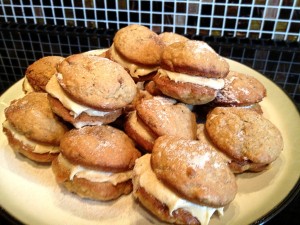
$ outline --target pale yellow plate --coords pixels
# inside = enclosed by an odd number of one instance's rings
[[[14,153],[7,143],[6,136],[0,131],[0,202],[1,206],[20,221],[27,224],[62,224],[66,225],[99,224],[155,224],[160,223],[132,199],[131,194],[114,201],[106,203],[82,199],[72,194],[67,192],[56,183],[50,167],[36,164],[19,155]],[[299,188],[300,158],[300,119],[299,114],[294,105],[284,92],[271,81],[252,69],[229,59],[231,70],[239,71],[254,76],[262,82],[267,89],[267,96],[261,104],[265,116],[273,122],[281,131],[284,139],[284,150],[277,161],[273,164],[269,170],[259,173],[247,173],[237,176],[238,187],[238,193],[235,199],[225,210],[223,218],[215,214],[211,221],[210,225],[224,224],[239,225],[252,223],[261,218],[269,215],[273,210],[281,207],[281,203],[285,201],[291,192],[295,192],[296,184]],[[21,88],[23,79],[14,85],[0,97],[0,123],[4,121],[4,109],[8,106],[10,101],[23,95]]]

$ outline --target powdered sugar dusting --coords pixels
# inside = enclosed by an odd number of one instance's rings
[[[196,54],[200,54],[200,53],[209,51],[210,52],[216,52],[206,43],[201,41],[197,41],[197,47],[196,45],[192,45],[193,49],[193,50]]]
[[[192,168],[196,170],[203,169],[208,165],[217,169],[222,168],[224,164],[220,157],[218,159],[218,153],[205,144],[201,143],[198,141],[185,140],[181,139],[176,141],[165,141],[160,143],[160,147],[164,149],[167,155],[172,155],[172,157],[169,157],[169,160],[173,160],[177,162],[179,161],[181,164],[185,164]]]
[[[206,162],[208,162],[210,160],[211,156],[207,151],[204,155],[192,154],[194,156],[189,160],[189,164],[194,168],[203,169],[205,166]]]

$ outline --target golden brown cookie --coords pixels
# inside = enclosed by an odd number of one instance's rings
[[[128,73],[118,64],[106,58],[81,54],[77,54],[68,57],[59,65],[57,78],[59,83],[65,92],[73,99],[77,102],[92,108],[103,110],[112,110],[124,107],[132,101],[136,94],[136,85]]]
[[[155,82],[152,80],[151,80],[145,83],[145,90],[150,93],[150,94],[154,96],[158,95],[162,96],[164,95],[156,86]]]
[[[155,140],[158,136],[146,125],[144,123],[137,115],[136,111],[133,111],[128,114],[124,124],[124,130],[128,136],[132,138],[137,144],[139,147],[148,152],[152,152],[153,145]]]
[[[159,219],[166,222],[178,224],[208,224],[211,216],[217,211],[222,213],[224,205],[232,201],[236,194],[237,188],[235,177],[218,153],[198,141],[188,140],[170,136],[161,136],[155,142],[152,154],[146,154],[138,159],[136,161],[133,178],[133,196],[147,209]]]
[[[162,43],[158,37],[158,35],[145,26],[134,24],[135,25],[130,25],[123,28],[118,31],[115,35],[113,42],[116,49],[122,56],[134,63],[145,65],[159,65],[161,57],[162,49]]]
[[[198,105],[205,104],[214,100],[218,91],[224,87],[224,79],[229,71],[229,66],[225,59],[219,55],[207,44],[205,42],[188,40],[184,42],[176,42],[165,47],[162,55],[161,64],[161,68],[153,78],[156,87],[165,95],[169,96],[187,104]]]
[[[157,70],[160,63],[162,50],[164,45],[156,33],[152,31],[148,28],[144,26],[140,25],[134,24],[125,27],[119,30],[115,35],[112,45],[107,53],[107,57],[123,66],[136,81],[143,80],[150,80]]]
[[[133,142],[123,131],[107,125],[100,126],[88,126],[78,129],[73,129],[66,133],[61,140],[60,147],[61,153],[72,163],[104,171],[116,172],[125,171],[133,168],[135,159],[140,156],[139,152],[134,146]]]
[[[194,105],[200,105],[208,103],[214,100],[217,95],[217,89],[212,88],[201,85],[194,84],[189,82],[177,82],[171,79],[164,75],[161,75],[160,71],[153,77],[153,81],[155,82],[155,87],[161,91],[165,96],[168,96],[178,100],[184,103]]]
[[[50,162],[59,152],[58,148],[61,138],[68,129],[58,118],[52,111],[47,98],[47,94],[42,92],[32,92],[19,99],[13,101],[5,110],[6,121],[3,124],[3,129],[8,138],[9,143],[13,149],[21,153],[34,161],[43,162]]]
[[[52,77],[46,86],[46,90],[51,96],[50,101],[53,111],[58,115],[78,128],[88,125],[96,125],[107,124],[115,121],[123,113],[123,108],[128,107],[135,98],[137,91],[137,87],[129,74],[118,64],[102,57],[80,54],[76,55],[72,55],[62,62],[59,68],[60,73]]]
[[[218,152],[214,150],[207,145],[197,141],[182,139],[172,136],[163,136],[156,139],[153,149],[151,159],[151,165],[156,176],[167,186],[172,190],[190,201],[203,205],[215,207],[225,206],[233,200],[237,191],[237,187],[234,175],[230,170],[228,166]]]
[[[106,125],[100,126],[88,126],[78,129],[71,130],[65,134],[61,141],[60,147],[61,153],[56,160],[53,161],[52,166],[53,171],[56,177],[57,182],[65,186],[68,190],[77,194],[82,197],[106,201],[118,198],[120,195],[130,193],[132,189],[132,171],[136,159],[142,154],[135,148],[131,139],[122,131]]]
[[[143,122],[147,126],[158,136],[161,136],[167,134],[185,138],[190,139],[196,139],[196,119],[195,115],[191,112],[187,106],[181,103],[176,104],[176,100],[160,96],[156,96],[150,99],[143,99],[136,107],[137,115]]]
[[[219,55],[206,43],[202,41],[191,40],[183,42],[177,42],[167,46],[164,50],[162,56],[161,63],[161,67],[169,71],[187,74],[195,76],[199,76],[211,78],[222,78],[226,77],[229,71],[229,66],[225,59]]]
[[[28,82],[35,91],[45,91],[45,87],[49,80],[57,71],[57,67],[59,63],[63,60],[64,60],[64,57],[58,56],[46,56],[44,57],[39,59],[27,67],[25,74],[25,78],[26,78]]]
[[[266,95],[266,90],[263,84],[255,78],[249,75],[233,71],[230,71],[224,80],[225,84],[224,88],[219,91],[214,101],[214,103],[221,105],[237,106],[241,106],[250,105],[260,102]]]
[[[164,44],[166,46],[176,42],[181,42],[189,40],[188,38],[182,35],[176,33],[170,32],[163,32],[158,35],[161,40]]]
[[[225,154],[216,147],[212,142],[209,137],[205,128],[205,124],[204,123],[200,123],[198,124],[197,125],[197,140],[198,140],[202,143],[203,143],[210,146],[209,147],[216,151],[218,151],[222,157],[225,161],[226,163],[230,163],[231,161],[231,159]]]
[[[283,140],[280,132],[274,124],[259,114],[254,111],[238,107],[217,107],[208,114],[206,124],[206,130],[212,142],[216,145],[218,149],[225,153],[232,160],[233,170],[237,170],[234,172],[242,172],[247,170],[254,171],[259,171],[263,169],[278,158],[283,148]]]

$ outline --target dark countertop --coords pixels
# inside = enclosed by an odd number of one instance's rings
[[[39,26],[35,25],[15,24],[0,24],[0,93],[4,93],[8,88],[23,77],[27,66],[36,60],[44,56],[51,55],[56,55],[67,56],[71,54],[102,48],[108,48],[111,44],[115,30],[96,29],[90,29],[71,27]],[[286,93],[294,102],[299,111],[300,107],[300,43],[296,42],[290,43],[282,41],[256,40],[233,38],[208,37],[196,36],[189,36],[191,39],[204,40],[217,51],[221,55],[244,64],[256,70],[270,79],[284,90]],[[291,198],[286,199],[282,205],[289,205],[283,209],[275,209],[275,215],[265,224],[269,225],[276,224],[285,224],[294,225],[299,224],[300,218],[300,199],[299,194],[295,197],[297,191],[300,187],[298,181],[298,187],[292,194]],[[18,222],[8,215],[4,210],[0,208],[0,224],[18,224]],[[264,218],[256,223],[264,222]]]

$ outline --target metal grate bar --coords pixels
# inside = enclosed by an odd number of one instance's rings
[[[205,0],[201,1],[189,0],[184,1],[182,0],[168,1],[144,0],[143,1],[131,0],[124,1],[110,0],[99,1],[93,0],[69,1],[60,1],[56,0],[52,1],[40,0],[35,1],[15,0],[4,0],[0,2],[1,8],[1,13],[0,22],[9,22],[31,24],[38,24],[67,25],[97,28],[118,29],[129,24],[136,23],[148,26],[158,32],[169,31],[180,33],[198,35],[227,36],[253,38],[277,39],[295,41],[300,41],[300,0],[284,0],[255,0],[233,1],[225,0],[221,1]]]

